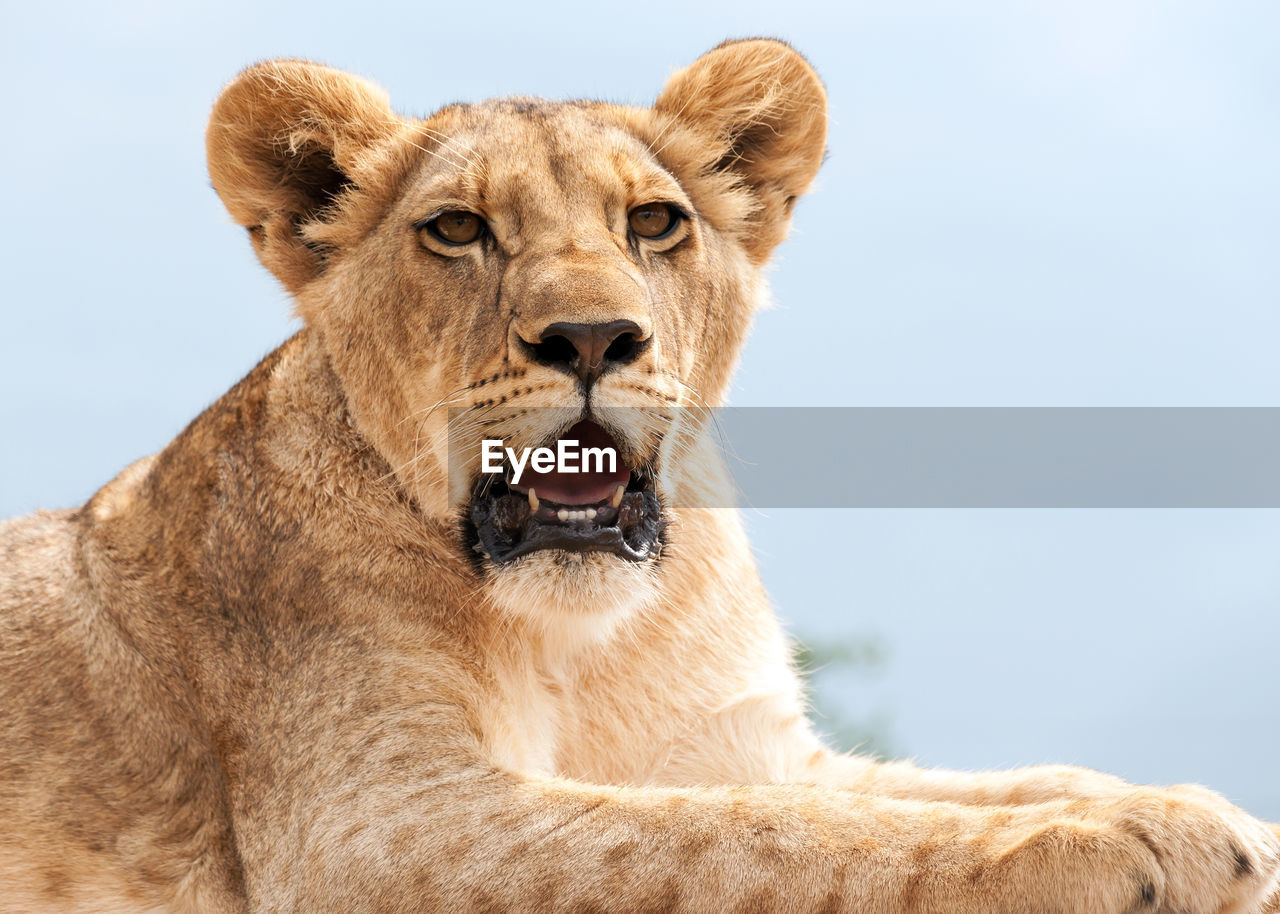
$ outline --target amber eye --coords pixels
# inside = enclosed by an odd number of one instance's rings
[[[450,245],[466,245],[476,240],[484,233],[485,223],[478,215],[464,211],[449,211],[439,215],[425,223],[424,227],[435,237]]]
[[[651,203],[636,207],[630,211],[628,218],[630,228],[638,236],[651,239],[661,238],[673,230],[679,221],[680,215],[671,205],[663,203]]]

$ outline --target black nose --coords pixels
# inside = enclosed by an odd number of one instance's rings
[[[607,370],[634,362],[649,341],[641,338],[641,328],[631,320],[616,320],[607,323],[587,324],[560,322],[552,323],[542,330],[537,341],[528,343],[534,361],[577,375],[587,388]]]

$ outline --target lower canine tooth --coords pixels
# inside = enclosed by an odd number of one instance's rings
[[[625,484],[619,484],[610,500],[611,506],[616,509],[620,506],[625,492]]]
[[[535,489],[531,488],[528,491],[528,501],[531,511],[536,512],[540,506],[540,502],[536,495]]]

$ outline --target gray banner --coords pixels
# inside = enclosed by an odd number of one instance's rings
[[[727,408],[716,411],[715,425],[724,441],[726,463],[743,504],[761,508],[802,507],[1021,508],[1280,508],[1280,408]]]
[[[598,421],[612,428],[701,428],[707,448],[665,447],[658,474],[663,477],[717,453],[731,484],[677,487],[669,497],[703,507],[803,508],[1280,508],[1280,408],[730,408],[665,411],[660,423],[642,410],[610,409],[599,414]],[[533,411],[523,410],[517,421],[523,423]]]

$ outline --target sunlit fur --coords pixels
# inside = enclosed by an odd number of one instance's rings
[[[1063,767],[976,774],[926,770],[830,752],[812,732],[787,640],[769,605],[738,517],[714,504],[726,482],[710,448],[669,427],[721,402],[764,286],[760,274],[824,157],[826,94],[810,64],[781,41],[729,41],[673,75],[652,107],[517,99],[448,107],[420,121],[394,114],[383,91],[351,75],[299,60],[262,62],[233,80],[212,110],[207,144],[214,187],[264,263],[291,293],[305,325],[154,457],[138,461],[77,510],[40,514],[0,524],[0,912],[569,912],[1032,912],[1257,912],[1280,867],[1280,834],[1203,788],[1137,788],[1100,773]],[[611,426],[633,466],[651,466],[670,521],[659,558],[632,565],[612,556],[541,552],[499,568],[470,551],[462,526],[481,431],[520,446],[543,443],[577,419],[586,401],[576,377],[529,361],[519,343],[552,322],[632,319],[653,341],[639,360],[605,374],[591,390],[592,408],[633,407]],[[413,226],[444,207],[477,211],[493,229],[492,243],[442,250]],[[694,217],[663,243],[628,239],[628,208],[657,201],[679,203]],[[827,611],[851,612],[834,593]]]
[[[517,559],[513,566],[491,576],[487,583],[490,599],[505,612],[521,616],[540,631],[550,653],[557,656],[573,656],[582,648],[598,644],[614,635],[619,624],[625,622],[632,614],[653,606],[659,597],[659,575],[650,563],[638,564],[600,553],[572,554],[556,551],[542,551]]]

